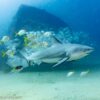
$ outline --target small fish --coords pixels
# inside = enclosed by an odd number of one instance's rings
[[[27,46],[29,42],[29,40],[25,35],[24,40],[24,46]]]
[[[26,30],[23,29],[19,31],[16,35],[17,36],[22,36],[26,34],[27,34]]]
[[[49,42],[43,41],[41,45],[44,47],[48,47],[49,44],[47,43]]]
[[[47,37],[50,37],[52,34],[52,32],[48,32],[50,31],[46,32],[43,34],[43,35]]]
[[[80,73],[80,76],[85,76],[91,71],[87,70],[89,71],[84,71]]]
[[[4,51],[2,51],[1,54],[3,58],[6,56],[6,52]]]
[[[15,51],[11,50],[6,50],[8,51],[2,51],[1,53],[3,58],[4,57],[6,56],[13,57],[15,53]]]
[[[3,36],[1,40],[1,43],[4,43],[9,41],[10,39],[10,37],[8,36]]]
[[[37,38],[36,37],[36,35],[34,33],[30,33],[26,35],[29,40]]]
[[[11,50],[7,50],[6,53],[7,56],[13,57],[16,51]]]
[[[67,73],[67,77],[70,77],[76,72],[72,71]]]

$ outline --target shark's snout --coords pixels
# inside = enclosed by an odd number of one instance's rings
[[[88,54],[94,51],[94,48],[92,47],[85,47],[83,51],[84,51],[84,53]]]
[[[74,45],[72,49],[71,50],[70,57],[69,61],[77,60],[83,58],[88,55],[93,51],[94,51],[94,48],[90,47],[91,46],[79,45]]]

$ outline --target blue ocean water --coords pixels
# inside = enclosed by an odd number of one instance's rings
[[[100,78],[99,80],[100,74],[100,0],[0,0],[0,87],[0,100],[100,100]],[[30,66],[34,63],[27,61],[28,57],[22,55],[26,49],[28,56],[30,56],[30,52],[41,50],[53,45],[54,41],[51,41],[51,37],[48,37],[52,33],[56,38],[56,42],[64,43],[69,44],[69,42],[78,44],[87,45],[93,47],[94,51],[87,56],[82,59],[75,61],[65,62],[56,67],[52,67],[54,64],[49,64],[43,63],[39,65],[40,61],[35,61],[36,66]],[[20,63],[26,66],[28,62],[28,67],[22,70],[19,69],[22,67]],[[2,36],[6,36],[3,40],[6,43],[3,46],[2,40]],[[20,48],[23,52],[18,57]],[[68,26],[64,28],[58,28],[62,25],[62,26]],[[47,37],[42,37],[45,32]],[[29,39],[33,41],[33,37],[35,41],[29,42]],[[21,34],[23,33],[25,35],[18,35],[18,33]],[[63,49],[58,47],[56,50]],[[31,49],[32,45],[35,49]],[[47,56],[50,53],[46,52]],[[13,66],[13,62],[16,65],[16,66]],[[8,43],[10,37],[11,41]],[[24,7],[27,8],[25,11]],[[18,49],[15,48],[18,46]],[[34,36],[31,34],[35,34]],[[65,54],[61,56],[65,56]],[[23,60],[19,58],[25,59]],[[26,47],[31,46],[28,48]],[[4,56],[7,55],[9,56]]]
[[[46,10],[56,15],[62,19],[71,26],[73,30],[79,30],[89,32],[98,43],[99,41],[99,34],[100,28],[99,30],[100,18],[99,20],[100,15],[99,13],[100,9],[99,4],[100,4],[99,0],[87,0],[89,1],[80,0],[82,1],[78,0],[68,0],[64,1],[66,0],[59,1],[55,0],[51,1],[49,0],[45,1],[39,0],[37,2],[35,1],[30,1],[32,0],[26,1],[21,1],[19,0],[15,2],[16,1],[11,0],[7,1],[5,0],[1,0],[0,3],[0,8],[1,6],[0,13],[0,21],[1,31],[6,30],[8,25],[12,19],[12,18],[18,9],[18,8],[21,4],[25,4],[38,7]]]
[[[73,30],[79,30],[89,32],[92,36],[93,40],[95,39],[98,43],[99,41],[99,37],[98,39],[100,30],[99,28],[100,20],[99,18],[100,16],[99,12],[100,10],[99,3],[100,5],[99,0],[87,0],[89,1],[80,0],[82,1],[78,0],[69,0],[55,1],[57,0],[49,1],[50,0],[44,1],[40,0],[36,2],[37,1],[30,1],[32,0],[26,1],[19,1],[21,0],[14,2],[16,1],[11,0],[7,1],[5,0],[1,0],[0,7],[1,7],[0,12],[0,20],[1,32],[7,30],[7,27],[10,22],[11,22],[12,18],[18,9],[18,8],[21,4],[25,4],[35,6],[40,8],[45,9],[50,12],[58,16],[71,26]],[[5,32],[4,33],[5,35]]]

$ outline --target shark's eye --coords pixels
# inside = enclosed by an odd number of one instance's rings
[[[92,50],[89,48],[85,49],[82,51],[86,52]]]
[[[85,49],[82,51],[86,52],[89,50]]]

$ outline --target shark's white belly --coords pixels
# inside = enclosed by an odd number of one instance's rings
[[[62,59],[60,58],[52,58],[48,59],[49,58],[46,59],[42,59],[42,62],[49,63],[56,63],[60,60]]]
[[[88,54],[81,53],[79,54],[72,54],[68,60],[67,61],[79,60],[80,59],[88,55]]]

